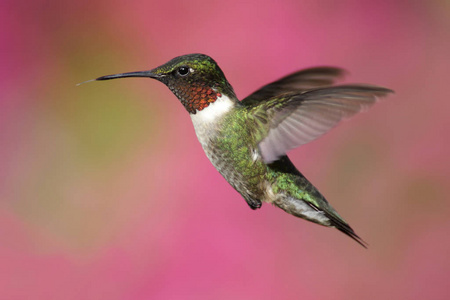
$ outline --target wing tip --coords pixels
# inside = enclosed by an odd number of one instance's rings
[[[350,89],[361,92],[366,92],[371,93],[376,96],[379,97],[384,97],[388,95],[388,94],[395,93],[395,91],[391,89],[384,87],[376,85],[367,84],[361,83],[352,83],[354,84],[349,84],[334,86],[335,88],[344,89]]]

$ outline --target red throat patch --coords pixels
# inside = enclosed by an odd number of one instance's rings
[[[221,93],[214,91],[211,87],[204,85],[198,84],[196,85],[191,85],[182,92],[180,96],[182,102],[186,109],[191,113],[195,113],[196,111],[200,111],[207,107],[211,103],[216,102],[217,98],[222,96]]]

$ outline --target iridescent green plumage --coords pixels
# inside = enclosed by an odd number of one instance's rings
[[[365,243],[338,214],[318,191],[295,167],[286,155],[288,150],[299,146],[319,137],[343,120],[372,105],[378,97],[386,96],[392,90],[368,85],[351,85],[331,86],[344,73],[341,69],[329,67],[312,68],[294,73],[263,87],[240,102],[220,68],[211,57],[201,54],[192,54],[178,57],[161,66],[149,71],[125,73],[100,77],[96,80],[105,80],[126,77],[149,77],[163,82],[178,98],[190,114],[198,138],[208,158],[225,179],[240,193],[252,209],[257,209],[265,202],[271,203],[293,215],[322,225],[336,228],[349,236],[365,247]]]
[[[364,246],[364,242],[360,239],[342,218],[328,203],[315,187],[297,170],[286,155],[267,165],[260,157],[256,159],[254,154],[259,151],[257,145],[261,138],[261,126],[254,127],[255,122],[261,124],[260,117],[255,116],[254,107],[238,106],[232,113],[225,117],[216,126],[217,134],[211,137],[207,143],[202,144],[206,154],[216,168],[224,177],[243,197],[252,209],[256,209],[262,206],[261,201],[272,203],[291,214],[325,226],[333,226],[351,237]],[[289,199],[296,199],[305,202],[312,209],[318,212],[323,212],[324,218],[320,218],[316,213],[310,217],[302,211],[307,208],[299,209],[290,203]]]

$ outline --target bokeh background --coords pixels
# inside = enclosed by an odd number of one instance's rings
[[[1,0],[0,11],[0,299],[426,299],[450,299],[450,179],[450,94],[449,83],[450,57],[450,1],[430,1],[237,1],[33,0]],[[207,53],[217,60],[241,99],[262,85],[301,68],[322,65],[342,66],[351,72],[346,82],[365,82],[393,88],[397,93],[314,142],[290,153],[292,160],[371,246],[368,251],[337,231],[297,219],[269,205],[252,212],[242,198],[222,178],[206,158],[196,138],[188,114],[164,85],[147,79],[127,79],[74,86],[79,82],[107,74],[150,69],[176,56],[196,52]]]

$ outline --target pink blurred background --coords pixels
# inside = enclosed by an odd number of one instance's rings
[[[0,8],[0,299],[450,299],[450,201],[450,117],[449,71],[450,67],[450,1],[442,1],[178,1],[89,1],[1,0]],[[257,211],[251,211],[243,199],[222,178],[207,160],[196,138],[188,114],[164,85],[147,79],[128,79],[75,86],[78,82],[106,74],[151,69],[176,56],[195,52],[208,54],[217,60],[241,99],[262,85],[301,68],[322,65],[342,66],[351,72],[346,82],[365,82],[393,88],[397,93],[314,142],[290,153],[291,159],[370,245],[367,251],[341,233],[297,219],[267,204]]]

